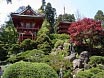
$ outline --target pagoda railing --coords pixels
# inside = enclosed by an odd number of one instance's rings
[[[37,31],[40,29],[38,28],[29,28],[21,27],[17,27],[17,31],[33,31],[31,32]]]

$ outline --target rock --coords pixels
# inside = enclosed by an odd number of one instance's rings
[[[77,68],[83,68],[83,65],[82,60],[78,59],[76,59],[72,62],[73,64],[73,69],[75,70]]]
[[[84,51],[80,53],[79,58],[74,60],[73,63],[73,69],[75,70],[77,68],[87,68],[87,64],[89,60],[89,58],[88,51]]]
[[[88,51],[82,51],[80,54],[79,59],[83,61],[83,63],[88,63],[89,59],[89,56]]]
[[[63,58],[66,60],[68,60],[72,62],[72,61],[76,59],[76,53],[72,53],[72,54]]]

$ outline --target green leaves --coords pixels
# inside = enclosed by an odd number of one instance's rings
[[[42,34],[37,38],[36,43],[37,41],[37,49],[44,51],[44,54],[46,54],[50,53],[52,48],[52,44],[50,39],[48,35],[44,34]]]
[[[6,24],[8,25],[2,28],[2,32],[0,32],[0,41],[3,43],[12,44],[17,43],[18,35],[18,34],[16,30],[13,26],[12,24]]]
[[[56,72],[55,73],[55,69],[54,71],[53,68],[48,65],[44,63],[38,63],[24,62],[21,61],[21,62],[14,63],[14,64],[10,66],[4,71],[3,78],[58,78],[58,76]]]
[[[53,33],[54,31],[54,27],[53,27],[55,20],[54,18],[56,13],[56,9],[54,8],[52,8],[51,3],[47,3],[45,10],[45,15],[47,16],[45,16],[47,20],[50,24],[50,29],[49,27],[50,33]]]
[[[57,21],[59,22],[65,20],[63,21],[74,22],[75,20],[74,14],[62,14],[64,15],[60,14],[58,17]]]
[[[38,47],[35,46],[37,46],[36,42],[30,39],[25,39],[20,45],[20,46],[24,51],[29,50],[31,50]]]
[[[95,16],[94,17],[95,21],[96,20],[104,21],[104,14],[102,10],[98,10]]]
[[[104,64],[104,57],[102,56],[93,56],[89,58],[91,59],[90,60],[89,64],[91,65]]]

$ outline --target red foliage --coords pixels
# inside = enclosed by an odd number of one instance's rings
[[[75,43],[77,45],[87,44],[91,43],[92,40],[93,42],[96,41],[97,37],[100,35],[101,35],[102,30],[101,23],[100,21],[96,21],[92,19],[88,18],[85,18],[76,22],[73,22],[69,28],[68,31],[70,33],[71,41]]]

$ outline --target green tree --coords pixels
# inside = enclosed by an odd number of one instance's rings
[[[12,3],[12,0],[6,0],[7,2],[7,4]]]
[[[45,13],[45,10],[46,4],[45,0],[42,0],[42,4],[40,8],[38,10],[39,13]]]
[[[98,10],[94,17],[95,21],[96,20],[104,21],[104,14],[102,10]]]
[[[45,19],[40,30],[39,30],[37,35],[40,36],[41,34],[45,34],[49,35],[49,26],[50,26],[48,21]]]
[[[58,22],[63,21],[74,22],[75,20],[74,14],[62,14],[64,15],[60,14],[57,19]]]
[[[52,43],[48,35],[44,34],[42,34],[37,38],[36,43],[37,41],[37,49],[44,51],[45,54],[49,54],[51,51],[52,47]]]
[[[63,15],[61,13],[57,18],[58,23],[59,22],[63,20]]]
[[[7,22],[6,21],[6,25],[2,27],[1,31],[2,30],[0,33],[0,42],[4,43],[5,44],[12,44],[17,43],[18,38],[18,34],[14,26],[13,25],[12,21],[11,20]]]
[[[45,2],[46,4],[45,0],[42,0],[42,7],[41,5],[43,12],[45,9]]]
[[[66,14],[68,13],[62,15],[61,13],[57,18],[56,21],[54,28],[54,30],[57,34],[57,31],[59,23],[63,21],[64,22],[75,22],[75,19],[74,14]]]
[[[103,28],[104,26],[104,14],[102,10],[98,10],[94,17],[95,20],[101,21],[102,25]]]
[[[6,45],[2,44],[0,44],[0,61],[3,61],[7,59],[7,57],[8,53],[6,49]]]
[[[50,25],[50,29],[49,27],[50,31],[50,33],[53,33],[54,31],[54,26],[53,28],[54,25],[56,12],[56,9],[52,7],[51,3],[47,3],[45,10],[45,15],[47,16],[45,16]]]

